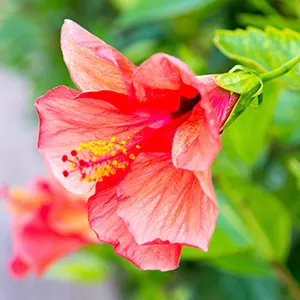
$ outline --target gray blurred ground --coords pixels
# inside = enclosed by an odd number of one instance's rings
[[[28,113],[29,111],[28,106],[30,98],[30,88],[28,83],[23,79],[0,68],[0,88],[1,94],[0,117],[0,186],[4,183],[11,185],[23,185],[34,176],[44,174],[44,170],[42,162],[36,150],[36,129],[29,121]],[[111,280],[97,286],[83,286],[61,282],[48,281],[34,278],[29,278],[25,280],[16,280],[11,278],[7,271],[7,261],[10,255],[11,249],[9,222],[9,216],[5,209],[2,201],[0,201],[0,300],[66,300],[110,300],[119,299],[117,294],[115,282]]]

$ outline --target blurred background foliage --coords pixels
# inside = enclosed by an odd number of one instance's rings
[[[286,282],[277,278],[289,278],[289,272],[300,282],[300,92],[276,81],[266,85],[263,105],[257,109],[249,108],[222,136],[223,148],[213,167],[213,175],[220,208],[220,214],[209,252],[205,253],[191,248],[185,248],[179,269],[169,273],[151,272],[142,272],[114,254],[109,246],[90,246],[58,263],[46,275],[51,278],[95,282],[117,273],[124,299],[214,299],[247,300],[290,299],[285,286]],[[232,29],[253,26],[264,29],[268,24],[278,29],[289,28],[300,32],[300,0],[108,0],[2,0],[0,15],[0,64],[14,68],[32,82],[33,89],[31,106],[37,96],[58,85],[73,86],[63,61],[59,43],[60,28],[65,18],[72,19],[122,52],[137,65],[156,52],[165,52],[175,56],[186,62],[197,75],[226,72],[236,63],[223,55],[213,44],[215,29]],[[32,116],[33,124],[38,121]],[[239,40],[237,46],[243,43]]]

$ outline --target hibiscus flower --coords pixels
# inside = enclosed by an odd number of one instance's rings
[[[38,148],[41,154],[49,164],[54,174],[66,188],[75,193],[87,193],[96,183],[96,193],[89,200],[89,221],[99,240],[113,245],[116,253],[128,259],[142,269],[172,270],[178,266],[182,245],[187,245],[207,251],[209,242],[215,226],[218,212],[216,199],[211,179],[210,167],[221,147],[220,138],[220,130],[239,96],[217,87],[213,76],[196,77],[185,64],[176,58],[162,53],[155,54],[137,67],[116,50],[75,23],[67,20],[62,29],[61,43],[64,59],[74,82],[80,91],[63,86],[59,86],[38,99],[36,107],[40,120]]]
[[[6,199],[13,216],[12,225],[13,249],[13,255],[9,265],[11,273],[16,277],[23,277],[32,271],[39,275],[43,274],[48,267],[62,257],[72,252],[89,243],[96,242],[97,239],[94,233],[90,228],[87,219],[87,197],[79,196],[73,194],[64,189],[56,180],[48,178],[36,178],[23,188],[2,189],[1,195]]]

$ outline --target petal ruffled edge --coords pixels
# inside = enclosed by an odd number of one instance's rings
[[[89,208],[89,220],[91,226],[97,235],[100,241],[111,244],[114,248],[114,252],[133,263],[139,268],[143,270],[152,270],[169,271],[177,268],[178,266],[182,247],[177,244],[160,244],[138,245],[126,226],[122,219],[118,217],[116,212],[118,205],[116,190],[116,187],[111,187],[104,190],[100,183],[96,188],[96,192],[94,196],[90,197],[88,204]]]
[[[120,198],[120,203],[117,210],[118,216],[124,220],[138,244],[143,245],[154,243],[178,244],[196,247],[201,249],[207,251],[210,239],[214,230],[218,213],[216,198],[211,180],[210,171],[202,172],[198,172],[197,176],[192,172],[174,167],[169,156],[164,154],[140,154],[132,166],[131,172],[127,174],[123,181],[118,186],[118,195]]]

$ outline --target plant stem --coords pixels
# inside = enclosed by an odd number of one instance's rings
[[[276,262],[273,263],[273,268],[274,268],[279,278],[285,285],[287,287],[292,298],[296,300],[300,300],[300,290],[299,286],[297,282],[294,278],[290,272],[283,264]]]
[[[283,65],[276,69],[272,70],[272,71],[261,74],[260,76],[263,82],[266,82],[273,79],[285,74],[285,73],[289,72],[292,68],[300,62],[300,56],[298,56],[293,59],[289,61]]]

